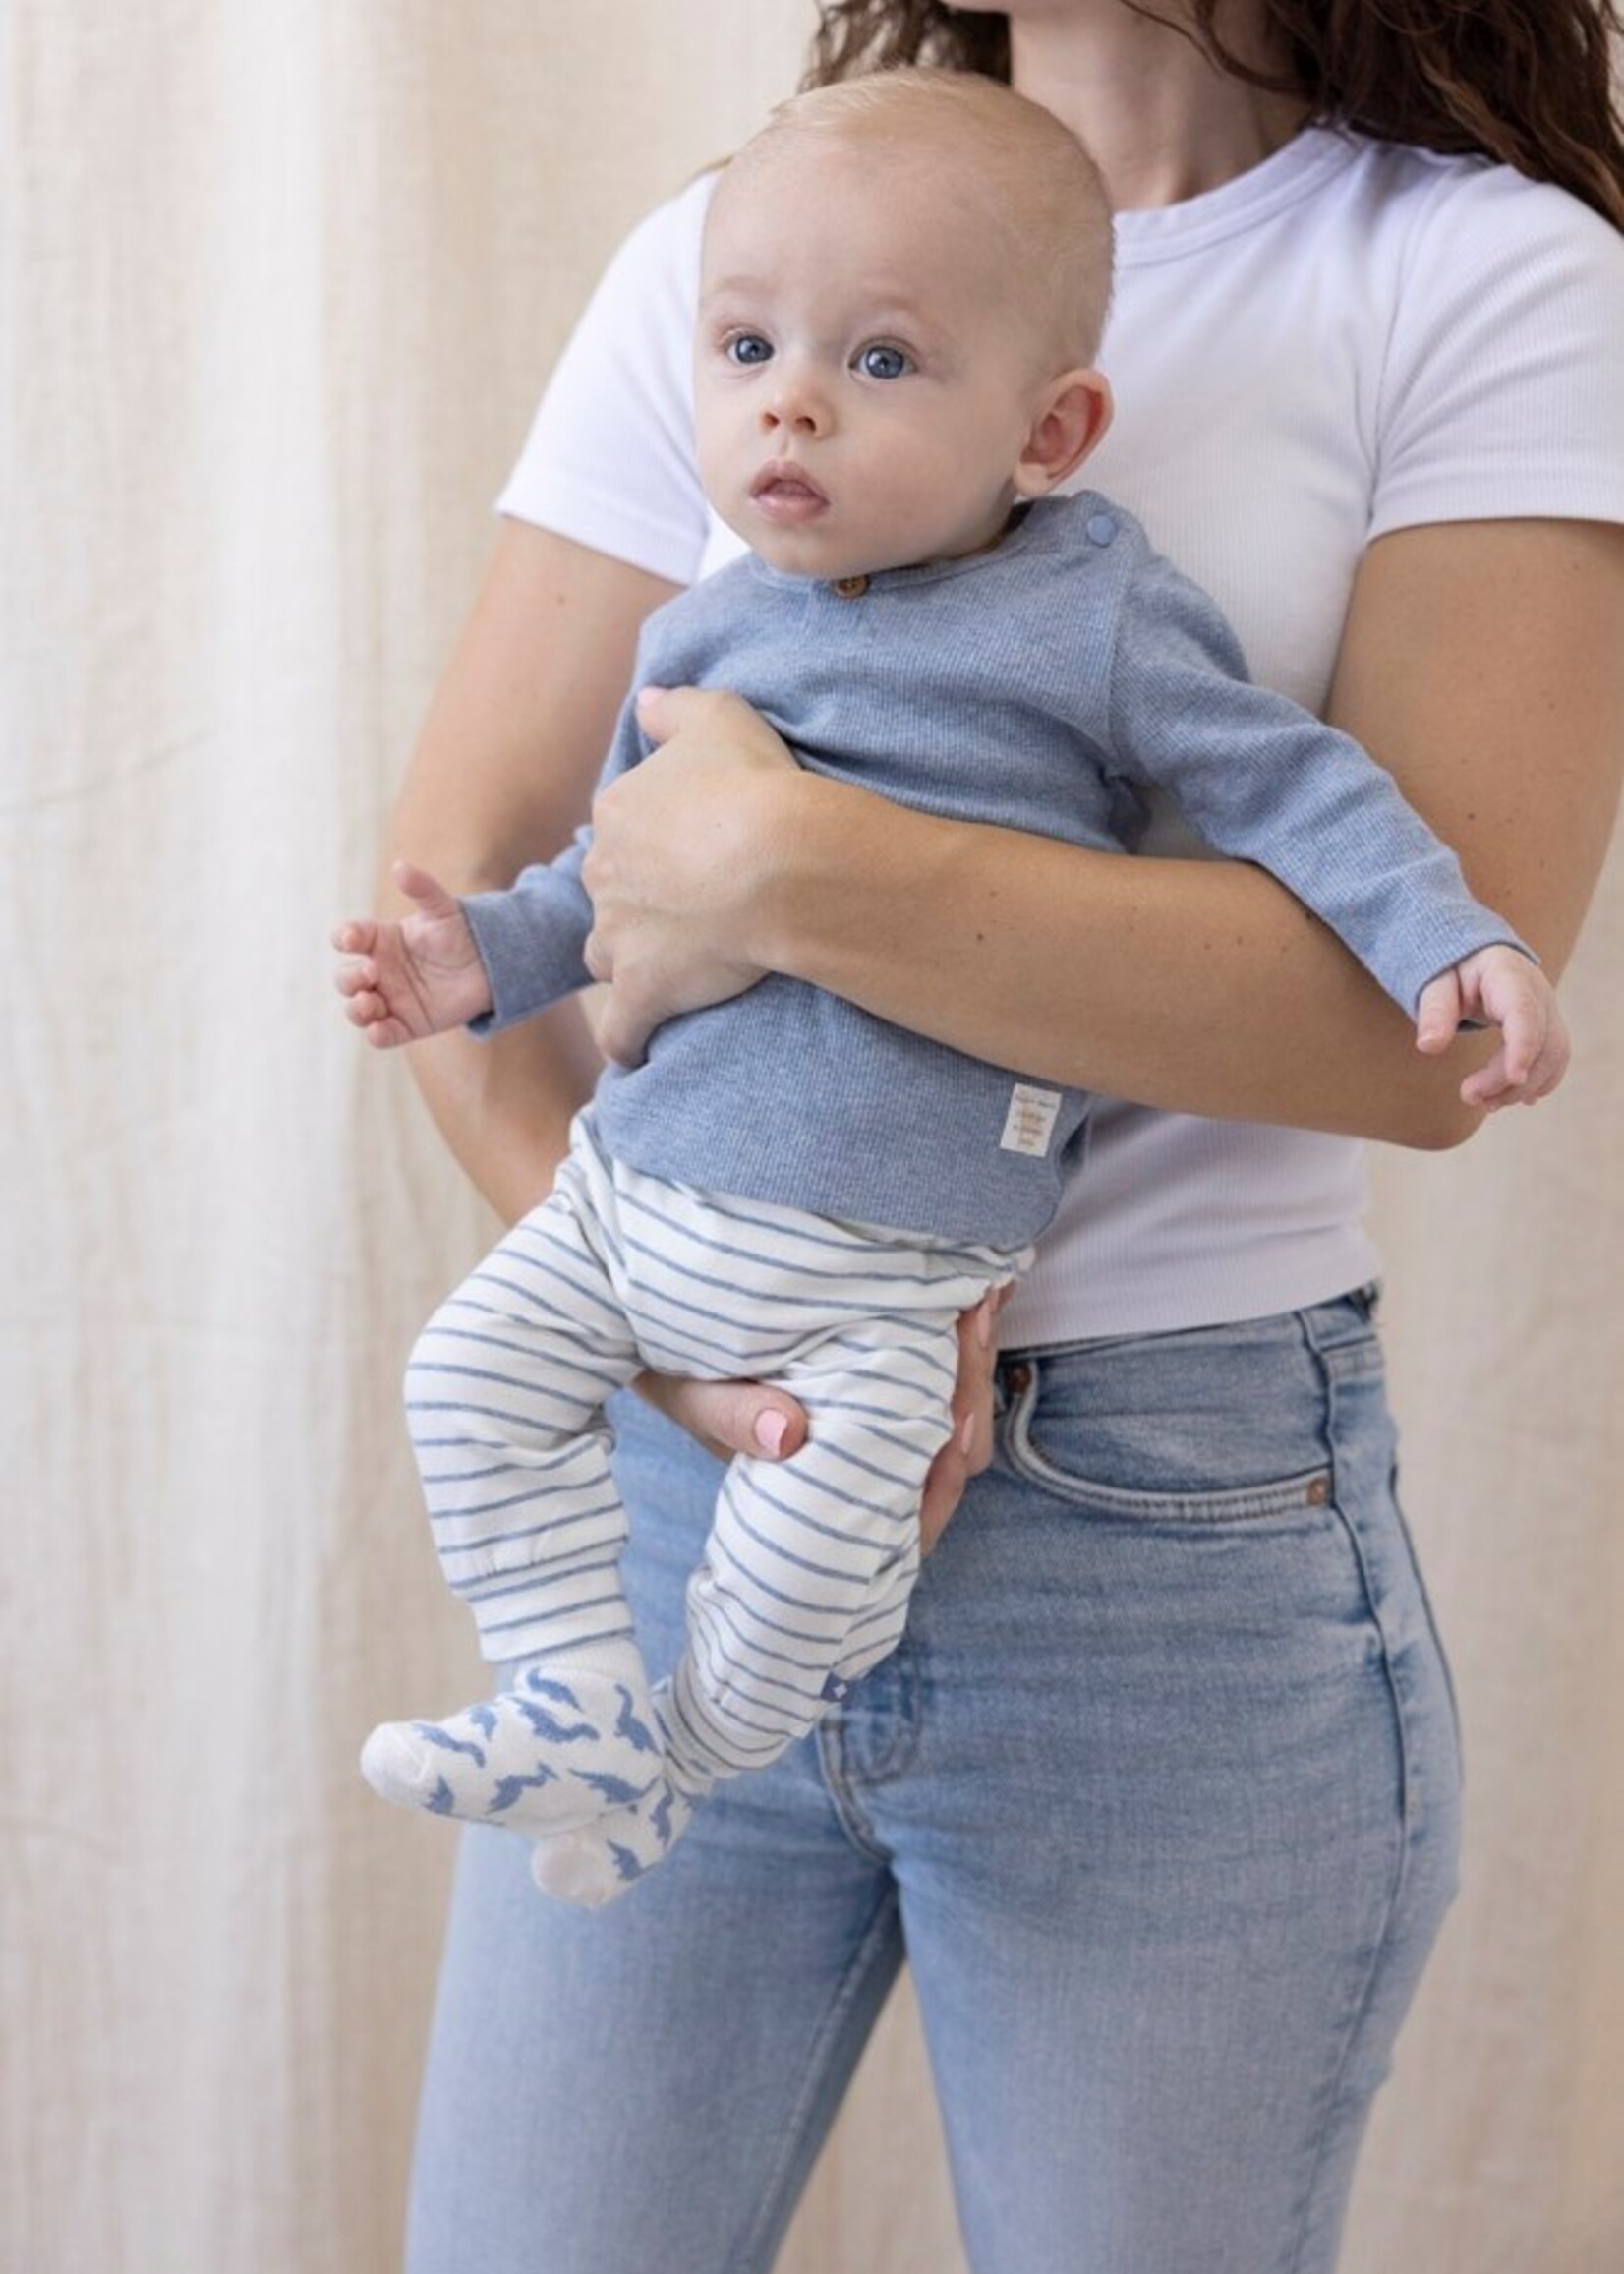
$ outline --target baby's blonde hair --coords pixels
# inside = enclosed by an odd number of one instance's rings
[[[906,66],[818,87],[778,105],[761,131],[740,150],[723,178],[744,173],[798,140],[815,137],[887,146],[899,157],[920,151],[947,165],[957,193],[1005,237],[1020,299],[1030,304],[1046,349],[1062,366],[1094,362],[1110,300],[1113,240],[1110,209],[1100,173],[1081,143],[1053,113],[1000,83],[968,73]]]

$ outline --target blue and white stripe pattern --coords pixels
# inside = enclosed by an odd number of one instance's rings
[[[606,1158],[586,1111],[550,1198],[515,1228],[435,1315],[414,1349],[407,1374],[407,1407],[435,1541],[448,1583],[473,1606],[486,1658],[499,1662],[572,1653],[632,1633],[618,1569],[627,1524],[611,1476],[604,1400],[645,1366],[695,1377],[772,1379],[793,1392],[811,1416],[809,1443],[788,1462],[736,1458],[727,1470],[705,1561],[689,1583],[686,1655],[655,1699],[675,1778],[696,1792],[719,1776],[767,1764],[896,1645],[918,1565],[918,1507],[926,1470],[950,1431],[957,1315],[1024,1267],[1028,1255],[880,1231],[670,1184]]]

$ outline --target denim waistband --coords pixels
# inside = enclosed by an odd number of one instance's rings
[[[1305,1340],[1315,1350],[1328,1350],[1347,1342],[1360,1340],[1370,1332],[1379,1303],[1380,1283],[1372,1282],[1340,1296],[1302,1309],[1257,1317],[1147,1334],[1116,1335],[1031,1345],[1011,1345],[999,1351],[1000,1366],[1017,1362],[1046,1365],[1073,1356],[1097,1355],[1122,1346],[1176,1346],[1227,1340],[1259,1348],[1274,1342],[1300,1347]]]

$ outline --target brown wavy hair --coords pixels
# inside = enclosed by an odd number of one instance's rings
[[[1175,25],[1139,0],[1122,2],[1194,38],[1218,67],[1271,91],[1301,94],[1319,120],[1444,153],[1479,153],[1506,163],[1532,179],[1556,183],[1624,230],[1624,143],[1612,77],[1614,44],[1621,28],[1618,0],[1267,0],[1260,3],[1287,70],[1275,77],[1244,64],[1227,46],[1218,25],[1226,0],[1189,0],[1193,26]],[[1008,19],[1001,12],[953,11],[935,0],[821,0],[804,87],[898,65],[924,63],[1010,79]]]

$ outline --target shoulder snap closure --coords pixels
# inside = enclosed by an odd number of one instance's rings
[[[843,599],[855,599],[863,596],[869,590],[870,578],[865,574],[857,574],[835,579],[832,586],[834,593]]]

